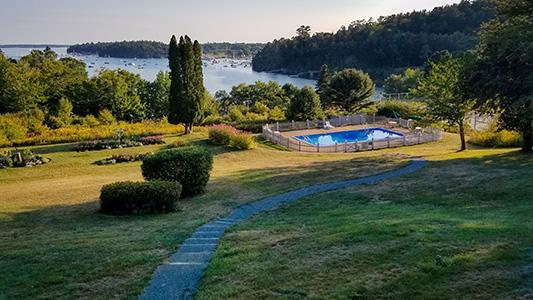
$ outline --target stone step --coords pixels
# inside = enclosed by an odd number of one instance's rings
[[[200,244],[202,245],[194,244],[182,244],[180,247],[179,252],[211,252],[215,250],[217,246],[217,244]]]
[[[218,238],[191,238],[193,237],[186,239],[184,242],[184,244],[216,244],[218,240]]]
[[[172,263],[176,263],[180,262],[182,263],[186,262],[193,263],[208,263],[211,259],[214,254],[213,252],[178,252],[171,257],[170,262]]]

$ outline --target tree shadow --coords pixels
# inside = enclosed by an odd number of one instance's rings
[[[75,150],[76,143],[71,143],[69,144],[63,144],[59,145],[45,146],[33,148],[32,149],[33,152],[40,154],[60,153],[65,152],[74,152]]]

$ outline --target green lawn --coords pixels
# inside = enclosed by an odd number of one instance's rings
[[[532,180],[533,156],[521,154],[514,149],[475,149],[457,153],[458,137],[447,134],[445,140],[435,143],[383,151],[420,155],[430,161],[429,165],[417,172],[388,180],[305,197],[280,208],[263,213],[229,229],[219,243],[219,247],[204,277],[195,299],[530,299],[533,294],[533,273],[525,270],[533,268],[533,184]],[[437,264],[436,255],[442,256],[442,264]]]
[[[210,147],[215,154],[215,164],[206,194],[181,202],[181,211],[167,215],[149,216],[109,216],[98,213],[98,198],[100,189],[104,184],[126,180],[142,180],[140,162],[102,166],[91,164],[96,161],[121,152],[135,152],[156,151],[163,146],[150,146],[135,148],[75,153],[72,144],[64,145],[33,147],[35,151],[51,159],[50,163],[38,167],[0,170],[0,299],[130,299],[140,294],[147,285],[157,267],[169,259],[179,246],[198,226],[215,218],[224,216],[241,204],[306,186],[363,177],[403,167],[409,163],[405,158],[379,153],[341,154],[326,154],[285,152],[263,145],[253,151],[236,151],[224,146],[215,146],[206,141],[201,133],[182,138],[193,144]],[[167,143],[176,138],[169,137]]]

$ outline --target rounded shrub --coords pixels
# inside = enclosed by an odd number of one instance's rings
[[[158,180],[147,182],[118,182],[106,185],[101,189],[100,202],[101,212],[107,214],[115,215],[134,214],[162,214],[176,211],[178,207],[177,203],[180,197],[182,188],[178,182],[173,182]]]
[[[144,158],[141,167],[143,176],[147,181],[155,180],[178,181],[182,186],[182,197],[189,197],[204,192],[209,178],[213,163],[213,154],[209,149],[201,147],[183,147],[159,152],[151,156]]]

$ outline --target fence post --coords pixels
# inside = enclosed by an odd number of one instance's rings
[[[337,141],[335,141],[335,154],[337,152],[338,146]]]
[[[359,151],[358,150],[358,141],[356,138],[355,143],[355,152]]]
[[[309,129],[309,121],[307,118],[306,122],[307,126],[307,129]]]
[[[317,144],[317,152],[320,152],[320,145],[318,141]]]
[[[292,122],[292,129],[295,129],[294,120],[292,120],[291,124]]]
[[[387,136],[387,148],[390,148],[390,136],[391,135]]]
[[[477,115],[478,114],[474,113],[474,127],[473,125],[475,131],[477,128]]]
[[[406,146],[406,138],[404,134],[403,137],[403,146]]]
[[[373,118],[373,123],[375,123],[375,117],[376,117],[374,113]]]
[[[298,147],[299,150],[297,151],[301,152],[301,141],[299,141],[299,149]]]
[[[373,136],[371,140],[372,146],[372,150],[374,150],[374,140]]]
[[[344,152],[347,152],[347,142],[345,139],[344,148]]]
[[[420,144],[421,137],[421,133],[419,131],[418,136],[418,144]]]
[[[276,130],[279,131],[279,122],[276,122]]]

